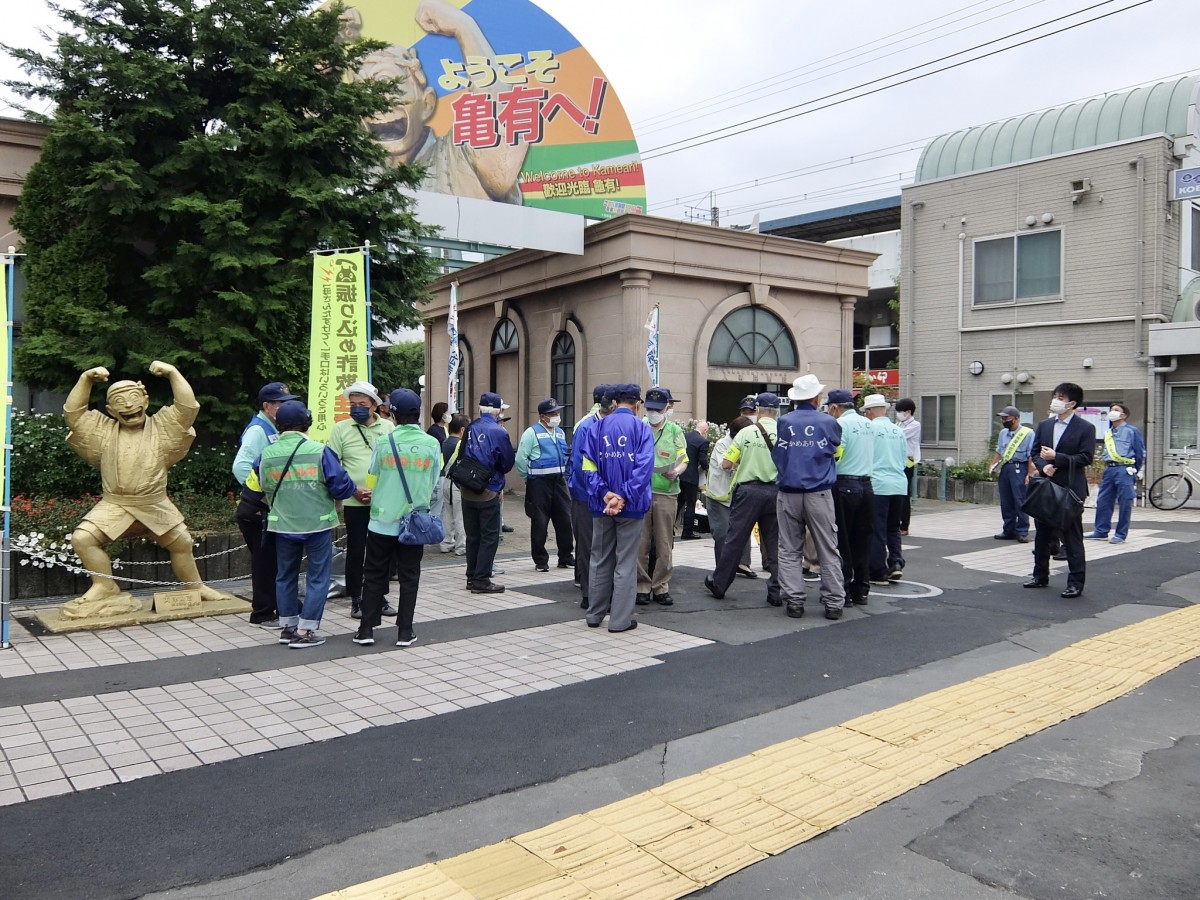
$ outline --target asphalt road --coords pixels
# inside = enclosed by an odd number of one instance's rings
[[[477,847],[622,797],[772,743],[1050,652],[1077,640],[1200,601],[1200,577],[1194,576],[1200,523],[1155,524],[1171,543],[1092,562],[1084,597],[1073,601],[1019,587],[1027,571],[1004,574],[964,568],[946,556],[992,548],[993,542],[920,538],[920,516],[953,508],[929,504],[917,513],[906,578],[941,589],[935,596],[873,596],[869,607],[832,624],[813,614],[798,622],[763,604],[765,581],[738,581],[725,604],[706,595],[701,565],[680,567],[672,584],[676,606],[639,611],[642,622],[708,638],[712,644],[666,655],[658,665],[326,741],[0,808],[0,898],[304,898]],[[703,892],[712,897],[940,898],[1125,898],[1175,900],[1200,896],[1200,707],[1195,702],[1200,664],[1192,661],[1111,703],[1001,749],[883,805],[812,841],[732,875]],[[3,707],[166,683],[194,681],[280,665],[277,657],[254,649],[0,681]],[[420,630],[423,644],[579,619],[578,595],[568,579],[534,590],[554,603],[433,623]],[[507,567],[529,566],[519,534],[506,542]],[[346,637],[313,651],[331,660],[348,654]]]

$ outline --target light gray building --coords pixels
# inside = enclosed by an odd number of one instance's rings
[[[1200,333],[1193,304],[1180,299],[1200,273],[1200,209],[1196,202],[1167,199],[1174,170],[1200,165],[1197,143],[1198,79],[1189,77],[942,135],[924,148],[915,183],[902,192],[901,393],[918,401],[927,458],[982,459],[990,453],[999,409],[1013,403],[1033,422],[1046,416],[1053,386],[1066,380],[1083,386],[1086,407],[1102,408],[1119,400],[1132,407],[1131,421],[1147,432],[1150,475],[1157,473],[1166,450],[1200,442]]]

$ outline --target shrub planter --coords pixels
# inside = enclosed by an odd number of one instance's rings
[[[996,482],[986,481],[968,482],[961,479],[946,479],[946,500],[986,505],[999,505],[998,486]],[[939,499],[939,478],[935,476],[918,476],[918,498],[933,500]]]

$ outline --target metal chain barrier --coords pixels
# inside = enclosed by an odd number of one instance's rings
[[[92,572],[77,564],[73,564],[58,560],[39,557],[20,547],[12,548],[28,556],[39,559],[43,564],[40,568],[62,568],[73,574],[107,578],[132,584],[171,587],[185,586],[195,583],[189,582],[148,580],[117,574],[117,569],[127,566],[143,566],[170,565],[169,560],[155,561],[123,561],[118,558],[113,560],[113,574]],[[204,579],[203,584],[216,584],[248,580],[252,575],[247,574],[220,579]],[[198,561],[213,558],[245,549],[244,545],[194,558]],[[338,549],[346,540],[348,536],[344,535],[334,541],[334,548]]]

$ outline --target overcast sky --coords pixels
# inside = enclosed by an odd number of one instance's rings
[[[603,68],[631,118],[644,156],[651,214],[683,219],[719,206],[722,225],[749,223],[756,212],[764,221],[895,194],[912,179],[922,145],[938,134],[1197,71],[1197,0],[981,0],[924,0],[920,3],[868,0],[834,3],[805,0],[606,0],[601,5],[573,0],[535,0],[578,38]],[[788,108],[799,112],[1061,29],[1061,33],[900,86],[691,149],[662,153],[661,147]],[[53,27],[56,20],[42,0],[8,0],[1,18],[0,42],[36,46],[38,28]],[[10,59],[2,60],[0,76],[19,76]],[[0,116],[15,114],[0,98]],[[994,41],[961,57],[951,55]]]

